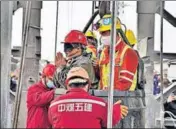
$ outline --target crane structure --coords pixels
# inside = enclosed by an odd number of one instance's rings
[[[0,1],[1,20],[0,24],[1,30],[1,128],[25,128],[26,112],[26,94],[28,86],[38,81],[39,79],[39,62],[41,58],[41,38],[40,34],[41,26],[41,17],[42,1]],[[144,128],[154,128],[159,127],[163,128],[164,124],[171,123],[168,119],[165,122],[163,114],[163,103],[166,95],[167,95],[173,91],[175,86],[173,83],[173,87],[163,93],[162,87],[163,87],[163,57],[173,58],[173,56],[167,56],[163,55],[163,19],[167,20],[174,28],[175,26],[176,20],[174,16],[169,13],[164,7],[164,2],[156,1],[137,1],[137,36],[139,41],[145,38],[147,39],[146,42],[147,46],[146,53],[145,57],[142,58],[144,62],[145,66],[145,73],[147,82],[145,85],[145,92],[139,92],[138,95],[132,96],[128,96],[129,92],[118,92],[113,90],[114,73],[112,69],[115,63],[111,63],[111,73],[110,86],[108,91],[95,90],[89,92],[97,96],[102,97],[108,100],[108,128],[112,128],[112,107],[113,101],[120,98],[141,97],[144,103],[145,104],[141,107],[133,109],[131,108],[129,112],[135,111],[140,112],[140,127]],[[10,99],[10,85],[11,57],[12,23],[13,15],[18,8],[23,8],[23,29],[21,54],[20,63],[20,75],[17,90],[14,95],[15,101],[13,106],[9,105]],[[114,37],[114,33],[116,33],[115,25],[116,21],[116,16],[118,16],[118,6],[123,6],[122,9],[126,6],[123,2],[115,1],[112,2],[108,1],[92,1],[92,15],[83,29],[84,34],[90,27],[93,29],[93,24],[94,20],[98,15],[102,18],[103,14],[112,13],[113,21],[111,36],[111,42],[114,43],[115,41]],[[157,98],[153,98],[153,77],[154,61],[159,61],[160,58],[161,72],[161,95]],[[161,15],[161,39],[160,54],[154,53],[154,37],[155,15],[156,13]],[[57,48],[57,42],[59,11],[59,1],[57,1],[56,19],[55,44],[55,49],[54,53],[56,54]],[[111,61],[113,62],[114,56],[114,44],[111,47]],[[58,94],[62,94],[63,89],[58,89]]]

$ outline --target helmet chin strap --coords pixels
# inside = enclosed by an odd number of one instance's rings
[[[47,86],[46,77],[46,76],[42,78],[42,81],[45,86]]]

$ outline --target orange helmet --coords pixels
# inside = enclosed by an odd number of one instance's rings
[[[56,70],[56,67],[52,64],[48,64],[44,67],[42,75],[43,77],[46,76],[48,77],[49,76],[53,77]]]
[[[76,30],[71,30],[67,35],[65,38],[64,42],[63,43],[71,44],[78,43],[82,44],[83,45],[87,46],[87,39],[85,35],[83,35],[85,34],[80,31]]]
[[[76,82],[80,82],[89,81],[90,82],[88,73],[87,72],[84,68],[80,67],[72,67],[74,68],[70,68],[72,69],[68,72],[66,81],[66,85],[68,85],[71,81],[71,83]],[[80,79],[73,79],[74,77],[78,78],[82,78]]]

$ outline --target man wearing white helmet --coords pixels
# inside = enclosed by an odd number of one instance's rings
[[[66,86],[68,90],[65,95],[62,95],[56,98],[55,99],[51,104],[49,110],[49,120],[52,125],[53,128],[98,128],[107,127],[107,104],[103,99],[93,96],[92,96],[88,93],[89,89],[91,86],[91,82],[89,78],[89,76],[86,70],[80,67],[73,67],[68,73],[66,81]],[[117,124],[120,119],[125,117],[126,116],[128,112],[128,108],[126,106],[120,105],[121,101],[118,101],[114,104],[113,109],[113,125]]]

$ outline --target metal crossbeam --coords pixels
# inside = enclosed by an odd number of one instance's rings
[[[114,90],[113,93],[114,91],[113,95],[115,98],[118,97],[126,97],[124,96],[132,97],[145,97],[145,95],[143,91],[138,91],[140,90],[132,92],[128,91],[122,91]],[[108,97],[108,91],[104,90],[89,90],[89,93],[94,96],[101,97]],[[55,95],[61,95],[66,93],[66,89],[61,88],[57,88],[55,92]]]
[[[172,84],[163,91],[163,95],[164,103],[165,103],[169,95],[174,91],[176,91],[176,82],[175,82]],[[160,101],[161,97],[161,94],[160,94],[154,98],[157,100]]]

